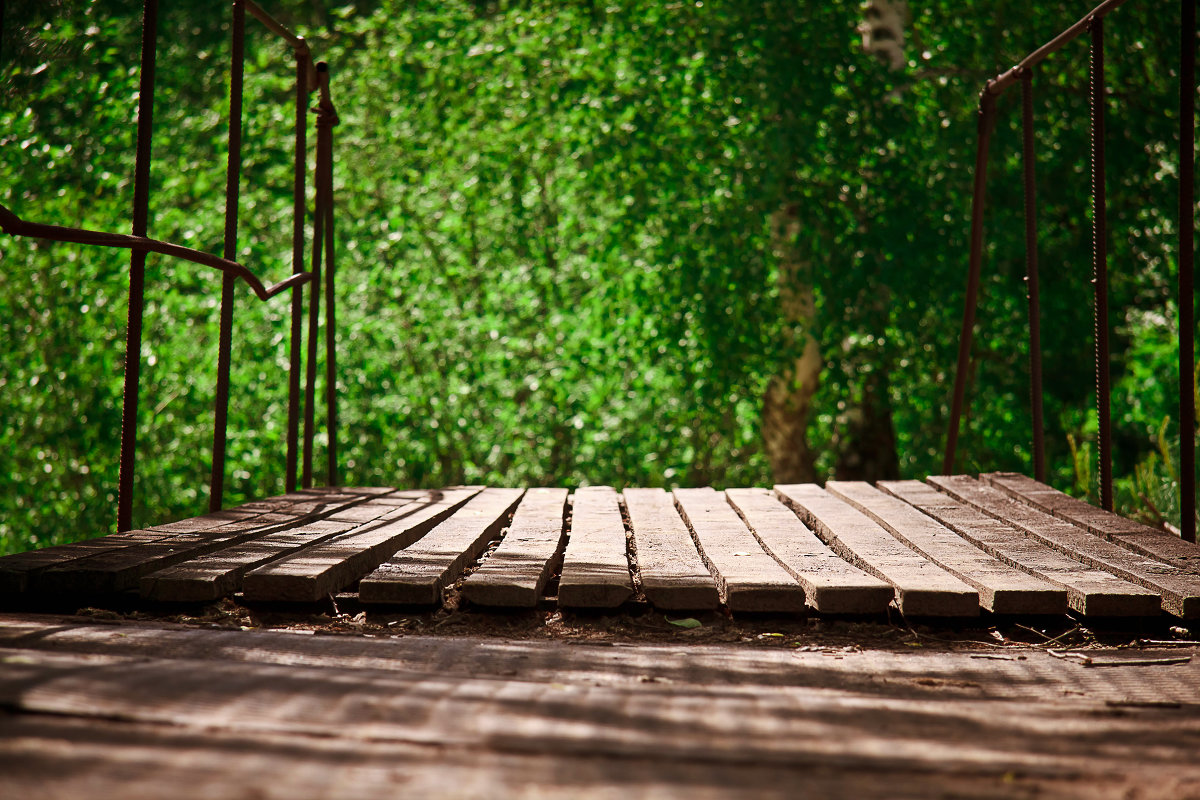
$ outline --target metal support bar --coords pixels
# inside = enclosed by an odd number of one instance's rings
[[[314,230],[311,273],[313,277],[310,292],[306,362],[305,401],[303,457],[301,484],[304,488],[311,488],[313,483],[314,438],[315,434],[315,389],[317,370],[318,335],[321,288],[321,276],[324,234],[325,201],[323,183],[320,178],[321,119],[318,115],[318,162],[314,216]]]
[[[304,249],[306,211],[307,133],[307,102],[310,86],[308,75],[312,67],[311,58],[305,53],[296,52],[295,151],[293,181],[293,275],[305,274]],[[292,289],[289,364],[288,408],[285,492],[293,492],[297,489],[298,471],[298,447],[301,381],[300,377],[301,365],[303,306],[303,288],[298,286]]]
[[[224,242],[224,258],[231,260],[236,259],[240,186],[242,129],[242,105],[244,62],[245,0],[233,0],[233,11],[230,102]],[[214,438],[209,508],[210,512],[220,510],[223,504],[224,474],[230,380],[234,294],[235,282],[231,276],[225,275],[222,281],[218,365],[214,420]]]
[[[1179,222],[1179,260],[1178,293],[1179,316],[1180,446],[1181,536],[1185,541],[1196,542],[1195,402],[1194,301],[1194,185],[1196,0],[1181,0],[1180,105],[1180,179],[1178,212]]]
[[[131,252],[129,297],[122,413],[122,431],[118,491],[117,530],[124,531],[132,528],[132,507],[140,375],[140,356],[143,322],[146,251],[135,250]],[[158,0],[147,0],[144,5],[141,56],[132,231],[134,236],[144,237],[148,230],[149,214],[150,165],[152,150],[153,116],[156,57]]]
[[[970,249],[968,279],[961,332],[950,421],[943,463],[943,474],[953,474],[960,423],[964,406],[966,382],[969,365],[979,290],[982,256],[984,209],[988,149],[995,118],[995,96],[984,91],[981,95],[977,120],[977,148],[973,186]]]
[[[327,434],[327,486],[339,486],[337,456],[336,340],[335,288],[333,174],[333,157],[332,128],[336,120],[323,115],[318,122],[318,163],[323,185],[324,205],[325,286],[326,298],[325,343]],[[322,69],[323,76],[327,73]]]
[[[1036,160],[1035,151],[1032,78],[1034,68],[1026,68],[1022,74],[1022,115],[1025,223],[1026,245],[1026,279],[1028,299],[1031,408],[1034,478],[1045,483],[1045,447],[1044,436],[1042,362],[1040,327],[1040,296],[1038,270],[1036,186],[1035,173]]]
[[[1106,175],[1104,101],[1105,88],[1104,71],[1103,17],[1095,17],[1090,21],[1091,49],[1089,90],[1091,114],[1093,269],[1097,403],[1099,422],[1099,461],[1101,506],[1106,510],[1113,510],[1111,404],[1108,298],[1106,208]]]

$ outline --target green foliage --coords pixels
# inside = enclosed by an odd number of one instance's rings
[[[962,301],[976,97],[982,82],[1064,27],[1078,12],[1007,0],[976,14],[949,2],[914,4],[906,68],[894,72],[860,51],[856,3],[375,1],[333,4],[278,0],[268,6],[330,61],[336,104],[339,383],[344,481],[362,484],[769,484],[771,477],[760,436],[761,393],[811,332],[826,362],[809,435],[829,471],[841,413],[859,402],[867,375],[885,373],[903,473],[916,476],[939,469]],[[3,238],[0,319],[6,345],[0,387],[0,552],[107,532],[113,524],[128,260],[124,252]],[[128,2],[10,3],[0,52],[0,201],[28,219],[119,231],[128,228],[140,18]],[[1159,421],[1173,413],[1174,138],[1172,56],[1178,45],[1172,15],[1133,3],[1114,14],[1110,28],[1110,200],[1118,474],[1132,475],[1131,503],[1165,467]],[[1082,42],[1049,60],[1037,79],[1040,226],[1050,459],[1061,486],[1094,469],[1087,409],[1091,387],[1084,46]],[[151,256],[148,281],[135,525],[200,512],[206,502],[219,276],[196,266]],[[222,247],[228,20],[207,1],[162,4],[151,235],[218,254]],[[1017,93],[1004,97],[990,170],[985,305],[970,383],[974,405],[960,452],[962,469],[1028,469],[1028,421]],[[272,282],[291,272],[291,61],[286,49],[250,23],[239,259]],[[286,298],[263,304],[238,287],[227,503],[282,490],[288,343]],[[817,305],[810,331],[784,313],[769,218],[786,207],[802,221],[796,245]]]

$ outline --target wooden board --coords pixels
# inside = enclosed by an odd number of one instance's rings
[[[141,597],[160,602],[207,602],[235,593],[241,589],[243,575],[248,571],[353,529],[414,502],[410,496],[393,496],[347,509],[354,514],[334,513],[329,519],[313,522],[267,535],[248,542],[219,550],[149,574],[140,578],[139,589]]]
[[[718,607],[721,599],[712,576],[701,559],[691,534],[671,499],[671,495],[660,489],[631,489],[622,494],[629,519],[638,571],[646,599],[663,610],[694,610]]]
[[[275,529],[288,513],[298,524],[305,512],[298,512],[299,505],[323,499],[341,490],[323,488],[309,490],[253,502],[196,517],[155,526],[8,556],[0,558],[0,595],[30,591],[30,578],[52,568],[63,566],[102,555],[115,553],[131,546],[170,540],[182,534],[198,534],[220,529],[221,533]],[[99,578],[108,592],[113,589],[104,578]],[[353,490],[357,498],[366,498],[361,490]],[[177,541],[177,546],[187,542],[185,538]],[[53,584],[49,590],[56,590]]]
[[[927,480],[930,484],[989,515],[1006,522],[1071,557],[1158,593],[1162,599],[1162,609],[1185,620],[1200,617],[1200,575],[1132,552],[1105,540],[1073,524],[1040,511],[968,476],[932,476]]]
[[[523,495],[523,490],[494,488],[482,491],[413,546],[397,553],[364,578],[359,585],[360,602],[414,605],[433,605],[441,602],[443,588],[457,579],[465,567],[475,560],[507,524],[510,515]]]
[[[565,489],[533,488],[526,491],[516,510],[508,531],[499,545],[464,582],[461,588],[464,599],[471,603],[484,606],[534,608],[542,597],[546,583],[556,567],[566,534],[565,515],[569,491]]]
[[[721,603],[715,580],[701,559],[690,533],[668,494],[663,489],[631,488],[624,491],[623,498],[629,514],[637,565],[643,591],[650,602],[661,610],[698,610],[715,608]]]
[[[883,493],[866,482],[850,481],[830,481],[826,486],[827,491],[849,503],[875,521],[899,540],[977,590],[982,608],[998,614],[1064,614],[1068,608],[1066,591],[1002,562],[901,500]]]
[[[411,635],[384,639],[119,624],[54,617],[37,629],[0,620],[0,797],[150,800],[406,797],[722,800],[729,798],[940,798],[1100,800],[1192,797],[1200,779],[1195,701],[1200,658],[1183,665],[1088,669],[1034,648],[943,648],[930,636],[923,647],[841,648],[844,638],[807,652],[793,648],[674,641],[601,643],[481,637]],[[1129,653],[1091,649],[1097,660],[1198,653],[1194,648]]]
[[[807,604],[820,612],[836,614],[874,614],[885,612],[895,594],[891,585],[859,569],[840,557],[805,526],[792,510],[785,506],[766,489],[730,489],[725,492],[726,497],[760,543],[797,581],[804,591]]]
[[[981,475],[981,479],[1016,499],[1029,504],[1045,512],[1080,526],[1125,548],[1189,571],[1200,566],[1200,545],[1184,541],[1178,536],[1117,515],[1070,496],[1018,473],[997,472]]]
[[[975,590],[931,561],[908,548],[859,511],[814,484],[776,485],[775,492],[784,502],[794,509],[811,529],[843,558],[895,587],[899,610],[905,615],[962,617],[977,616],[979,612],[979,597]]]
[[[762,547],[722,494],[710,488],[676,489],[673,495],[684,520],[691,529],[700,555],[716,582],[721,600],[731,611],[762,612],[798,612],[805,608],[803,588]]]
[[[573,608],[617,608],[633,596],[633,587],[627,551],[628,542],[617,493],[610,487],[583,487],[574,492],[568,543],[565,550],[558,591],[559,606]]]
[[[347,588],[379,566],[397,551],[414,543],[478,492],[475,488],[417,491],[414,501],[386,515],[377,522],[368,524],[247,572],[243,578],[243,595],[250,601],[285,602],[312,602]]]
[[[1069,606],[1079,613],[1091,616],[1146,616],[1159,614],[1160,599],[1156,593],[1118,578],[1110,573],[1090,567],[1011,527],[919,481],[879,481],[880,489],[907,502],[998,559],[1067,590]]]
[[[177,533],[161,539],[106,551],[93,556],[50,567],[28,578],[28,591],[44,595],[61,596],[86,596],[111,594],[137,589],[140,578],[150,573],[220,549],[293,527],[363,500],[362,495],[340,493],[324,495],[319,501],[305,500],[287,507],[287,511],[267,512],[218,527],[189,533]]]

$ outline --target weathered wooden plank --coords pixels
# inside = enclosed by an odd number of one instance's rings
[[[809,527],[843,558],[892,585],[896,591],[898,607],[903,614],[918,616],[978,616],[980,598],[975,590],[931,561],[908,548],[859,511],[814,484],[776,485],[775,492],[787,504],[794,509]]]
[[[277,559],[351,530],[356,526],[353,522],[329,519],[313,522],[264,536],[255,540],[219,550],[149,574],[140,578],[139,589],[141,597],[160,602],[208,602],[240,591],[243,574],[248,571]]]
[[[1179,536],[1125,518],[1068,495],[1026,476],[1008,472],[998,472],[981,475],[981,479],[1016,499],[1029,504],[1045,512],[1080,526],[1122,547],[1189,571],[1200,566],[1200,545],[1183,541]]]
[[[901,500],[883,493],[866,482],[852,481],[829,481],[826,490],[849,503],[875,521],[899,540],[977,590],[982,608],[998,614],[1062,614],[1068,610],[1066,591],[1007,564],[989,554]]]
[[[628,542],[617,493],[610,487],[583,487],[574,492],[569,537],[564,556],[558,591],[559,606],[582,608],[617,608],[633,596],[633,587],[627,551]]]
[[[721,603],[716,583],[700,556],[689,531],[668,494],[662,489],[632,488],[624,491],[623,498],[629,514],[638,570],[643,591],[650,602],[662,610],[695,610],[716,608]]]
[[[1110,573],[1087,566],[1024,533],[916,480],[878,482],[880,489],[908,503],[1000,560],[1067,590],[1069,606],[1079,613],[1090,616],[1145,616],[1158,614],[1160,599],[1156,593],[1118,578]]]
[[[520,489],[489,488],[482,491],[436,527],[416,544],[397,553],[364,578],[359,585],[360,602],[414,605],[433,605],[441,602],[443,588],[456,580],[468,564],[475,560],[508,523],[508,519],[525,492]]]
[[[478,492],[477,487],[418,492],[423,496],[389,514],[378,522],[365,525],[245,573],[243,577],[243,593],[247,600],[279,602],[313,602],[349,586],[375,569],[397,551],[418,540]]]
[[[164,538],[168,535],[150,530],[137,530],[10,555],[0,558],[0,594],[17,594],[27,591],[30,576],[52,567],[123,547]]]
[[[527,490],[516,510],[508,531],[499,545],[462,584],[462,597],[470,603],[485,606],[534,608],[541,599],[545,586],[556,566],[565,538],[565,511],[569,492],[565,489],[535,488]]]
[[[85,595],[102,595],[136,589],[140,578],[150,573],[214,551],[314,520],[320,516],[362,501],[363,495],[343,493],[322,495],[321,501],[303,500],[288,506],[288,512],[266,512],[219,527],[188,533],[178,533],[161,539],[105,551],[89,557],[44,569],[28,578],[28,592],[58,596]]]
[[[297,523],[305,516],[298,511],[300,505],[324,499],[331,494],[343,494],[340,489],[313,489],[253,502],[196,517],[155,526],[8,556],[0,559],[0,594],[18,593],[30,590],[30,577],[49,569],[101,555],[119,551],[130,546],[169,540],[181,534],[196,534],[219,529],[225,532],[277,527],[283,518],[279,514],[291,514]],[[348,490],[367,498],[379,493],[378,488]]]
[[[966,475],[932,476],[927,480],[930,484],[989,515],[1006,522],[1071,557],[1158,593],[1162,597],[1162,609],[1180,618],[1191,619],[1200,616],[1200,575],[1129,551],[1090,533],[1073,524],[1040,511]]]
[[[806,527],[798,517],[765,489],[729,489],[724,494],[761,544],[797,581],[804,591],[806,603],[822,613],[843,614],[871,614],[885,612],[894,595],[892,586],[854,566],[839,556]]]
[[[673,495],[684,520],[692,530],[701,557],[716,582],[721,600],[731,611],[764,612],[795,612],[804,610],[804,593],[800,584],[779,565],[762,547],[722,494],[710,488],[676,489]]]

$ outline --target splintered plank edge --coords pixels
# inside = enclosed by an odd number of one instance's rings
[[[462,584],[462,595],[465,600],[476,605],[504,607],[535,607],[553,570],[565,536],[565,514],[568,496],[568,489],[528,489],[516,509],[507,534],[498,546]]]
[[[673,493],[680,514],[692,532],[700,555],[716,582],[722,600],[731,611],[764,612],[796,612],[804,610],[805,600],[803,587],[768,554],[722,495],[710,488],[677,489]]]
[[[458,578],[464,568],[478,556],[492,539],[503,529],[524,493],[521,489],[496,489],[484,489],[415,545],[398,552],[391,558],[382,563],[359,583],[359,600],[364,603],[407,605],[434,605],[441,602],[444,587]]]

